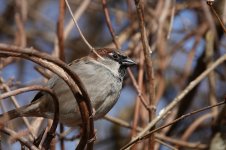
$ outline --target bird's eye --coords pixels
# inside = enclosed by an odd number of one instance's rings
[[[114,59],[118,59],[119,58],[118,54],[114,53],[109,53],[110,56]]]

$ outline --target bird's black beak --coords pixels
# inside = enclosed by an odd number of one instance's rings
[[[133,60],[128,57],[126,57],[122,59],[121,64],[126,67],[130,67],[131,66],[136,65],[136,64]]]

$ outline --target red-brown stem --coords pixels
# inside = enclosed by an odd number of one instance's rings
[[[226,33],[226,29],[224,23],[223,22],[214,8],[212,4],[207,3],[210,7],[216,17],[220,23],[221,26],[224,32],[225,33]]]
[[[152,63],[150,56],[151,52],[150,51],[149,45],[147,37],[147,35],[144,23],[144,5],[142,0],[135,0],[135,2],[137,13],[139,20],[139,24],[141,31],[141,38],[143,47],[143,51],[145,60],[145,64],[147,72],[147,85],[146,83],[147,92],[149,100],[149,105],[152,107],[150,108],[154,108],[154,103],[155,93],[154,76],[153,68]],[[154,136],[150,136],[150,148],[148,149],[153,150],[154,148]],[[150,121],[154,118],[155,114],[155,110],[154,109],[151,109],[150,113],[149,111],[149,119]]]
[[[138,96],[135,104],[134,117],[133,121],[132,132],[131,136],[134,137],[137,131],[136,129],[137,129],[139,115],[140,109],[141,111],[140,107],[141,107],[139,99],[138,101],[139,97],[139,96]],[[138,85],[140,90],[142,91],[143,80],[144,70],[144,66],[143,68],[144,62],[144,58],[143,53],[140,53],[140,62],[139,66],[138,79]],[[136,148],[136,144],[135,146],[130,149],[134,149],[135,150]]]
[[[25,15],[24,17],[22,12],[25,11],[21,9],[28,9],[24,7],[26,7],[26,4],[23,4],[27,2],[25,1],[15,0],[17,1],[15,1],[16,3],[16,7],[15,20],[17,28],[17,32],[15,32],[16,35],[15,44],[19,45],[17,46],[25,47],[27,42],[26,34],[25,30],[24,23],[26,17]]]
[[[65,4],[64,0],[60,0],[59,3],[59,13],[57,25],[57,34],[58,42],[59,52],[58,50],[59,54],[59,58],[63,61],[65,61],[64,46],[64,25],[65,9]]]
[[[133,85],[138,93],[138,96],[141,102],[145,108],[149,111],[150,111],[150,107],[148,106],[142,93],[141,92],[141,91],[138,85],[137,84],[137,83],[134,76],[132,72],[128,67],[127,69],[128,73],[132,81]]]
[[[59,54],[59,58],[63,61],[65,61],[64,44],[64,25],[65,9],[65,2],[64,0],[60,0],[59,3],[59,13],[57,25],[57,31],[58,45],[59,51],[58,49]],[[64,150],[64,139],[62,139],[64,138],[60,139],[60,144],[61,150]],[[64,128],[63,124],[60,124],[60,132],[61,134],[64,130]]]
[[[119,48],[120,50],[120,47],[116,39],[115,33],[113,28],[112,25],[109,15],[109,10],[108,12],[107,4],[106,0],[102,0],[102,4],[105,16],[105,17],[107,24],[109,30],[112,37],[113,42],[118,50]]]

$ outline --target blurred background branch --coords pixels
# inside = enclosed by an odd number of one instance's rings
[[[185,114],[209,105],[214,105],[226,97],[226,64],[225,59],[211,70],[211,66],[226,54],[225,33],[226,15],[226,0],[211,1],[211,5],[205,0],[198,1],[194,0],[142,0],[138,1],[130,0],[104,0],[100,1],[80,0],[69,0],[70,5],[76,19],[86,38],[93,47],[116,47],[136,61],[138,65],[128,71],[119,100],[115,107],[111,110],[106,119],[95,121],[96,139],[93,149],[120,149],[142,133],[146,133],[145,128],[151,124],[156,128],[166,125]],[[90,51],[89,47],[82,41],[78,32],[75,28],[72,20],[63,0],[58,1],[50,0],[34,0],[30,1],[22,0],[2,0],[0,7],[0,44],[15,45],[22,49],[31,47],[41,52],[48,53],[53,59],[58,58],[67,63],[87,55]],[[142,140],[131,149],[154,149],[158,150],[179,149],[207,149],[216,150],[220,142],[221,148],[226,148],[225,105],[223,105],[188,117],[175,123],[170,127],[159,130],[152,136],[152,140]],[[1,94],[25,87],[44,83],[53,74],[49,70],[34,63],[17,57],[7,57],[1,52],[0,59],[0,73],[1,77],[0,88]],[[21,145],[33,146],[33,141],[50,124],[46,119],[36,118],[22,118],[9,122],[1,131],[10,135],[1,134],[1,149],[14,149]],[[56,129],[56,137],[51,143],[51,149],[75,149],[82,134],[78,128],[74,129],[62,125]],[[11,109],[30,103],[37,92],[26,92],[0,101],[0,107],[2,113]],[[191,82],[208,70],[209,74],[202,77],[196,85]],[[179,102],[174,99],[185,92]],[[186,91],[187,87],[194,87]],[[166,111],[170,104],[170,111]],[[29,143],[23,143],[25,139]],[[172,102],[176,104],[171,106]]]

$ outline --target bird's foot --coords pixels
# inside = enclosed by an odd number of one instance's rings
[[[89,138],[88,143],[90,143],[96,141],[96,136],[97,130],[95,128],[94,132],[94,136],[90,139]]]
[[[92,115],[88,118],[93,118],[95,116],[96,112],[96,111],[93,107],[93,110]]]

